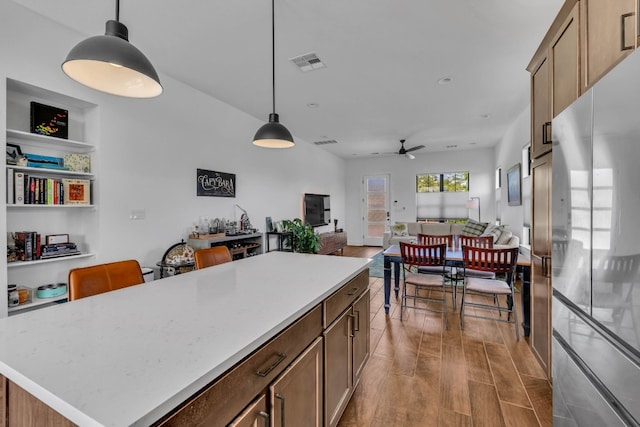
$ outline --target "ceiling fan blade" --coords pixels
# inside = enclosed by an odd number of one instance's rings
[[[414,147],[404,150],[406,151],[404,152],[409,152],[417,150],[424,148],[426,147],[423,145],[419,145]]]

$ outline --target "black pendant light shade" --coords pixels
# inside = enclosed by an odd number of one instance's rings
[[[273,112],[269,114],[269,121],[258,129],[254,137],[253,144],[257,146],[268,148],[288,148],[293,147],[295,143],[291,134],[286,127],[279,123],[279,116],[275,111],[275,33],[274,10],[274,0],[272,0],[272,100]]]
[[[105,35],[91,37],[77,44],[69,53],[62,66],[63,71],[71,78],[88,87],[104,92],[121,96],[139,98],[148,98],[160,95],[163,90],[158,76],[154,68],[145,55],[128,41],[128,31],[126,26],[117,20],[109,20],[106,24]]]
[[[259,128],[254,137],[253,145],[269,148],[289,148],[295,145],[293,138],[291,134],[286,127],[279,123],[279,117],[277,113],[271,113],[269,116],[269,122]]]

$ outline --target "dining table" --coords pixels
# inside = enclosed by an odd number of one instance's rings
[[[385,314],[389,314],[390,307],[391,277],[393,272],[395,288],[394,288],[396,299],[399,297],[401,267],[402,259],[399,244],[393,244],[383,251],[384,265],[384,300]],[[522,311],[522,324],[524,336],[529,336],[530,332],[530,297],[531,263],[530,256],[519,252],[517,262],[516,274],[521,274],[521,290],[520,288]],[[460,268],[464,266],[463,259],[462,248],[447,248],[445,257],[447,266]]]

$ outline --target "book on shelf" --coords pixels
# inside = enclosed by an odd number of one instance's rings
[[[12,168],[7,168],[7,204],[14,204],[18,205],[27,204],[50,205],[89,205],[91,202],[91,181],[87,179],[62,179],[29,175],[23,172],[17,171]]]
[[[14,171],[14,196],[15,204],[21,205],[25,203],[25,173],[18,171]]]
[[[15,260],[26,261],[38,260],[41,256],[41,237],[37,232],[29,231],[19,231],[14,233],[13,234],[13,244],[15,247]]]
[[[7,175],[7,198],[6,203],[9,204],[14,204],[15,202],[14,191],[15,193],[14,178],[14,171],[11,167],[6,169]]]

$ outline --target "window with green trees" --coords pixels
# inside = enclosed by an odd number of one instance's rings
[[[468,198],[469,184],[469,172],[444,172],[440,173],[426,173],[416,175],[416,190],[417,220],[453,221],[466,219],[468,216],[468,210],[465,206],[465,202]]]

